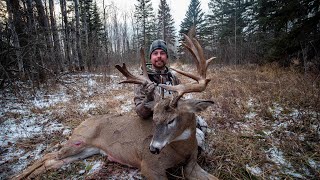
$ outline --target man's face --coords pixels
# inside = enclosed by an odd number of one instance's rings
[[[151,54],[151,62],[154,68],[158,70],[162,70],[164,68],[168,61],[167,55],[165,51],[161,49],[158,49],[154,50]]]

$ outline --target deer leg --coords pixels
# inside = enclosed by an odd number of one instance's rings
[[[165,169],[158,168],[154,168],[154,169],[148,165],[145,161],[142,161],[141,166],[141,173],[149,180],[149,179],[152,180],[166,180],[169,178],[167,178]]]
[[[20,175],[13,177],[13,179],[19,179],[32,178],[47,171],[48,170],[53,169],[57,169],[64,165],[68,164],[75,161],[86,158],[95,154],[99,154],[100,150],[97,148],[85,148],[80,151],[75,151],[74,150],[75,154],[69,154],[69,156],[61,158],[58,157],[61,156],[61,151],[65,150],[67,148],[75,148],[73,147],[63,147],[59,152],[55,152],[47,154],[44,157],[37,161],[31,166],[22,172]]]
[[[199,180],[197,179],[206,180],[218,180],[218,178],[210,174],[201,168],[198,163],[194,160],[195,161],[190,161],[185,167],[185,169],[184,174],[187,179],[194,180]]]

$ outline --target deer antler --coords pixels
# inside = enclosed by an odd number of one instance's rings
[[[143,48],[141,48],[140,51],[141,60],[141,64],[143,72],[143,75],[136,76],[130,73],[127,68],[125,63],[123,63],[122,67],[119,65],[114,66],[127,78],[126,80],[119,82],[122,83],[126,83],[143,84],[149,83],[153,82],[149,79],[147,72],[146,64],[145,55]]]
[[[172,68],[171,69],[183,75],[193,79],[197,81],[197,82],[185,84],[181,84],[174,86],[159,84],[159,86],[167,90],[177,92],[177,93],[173,98],[169,106],[176,107],[178,101],[185,93],[196,92],[200,92],[204,91],[207,85],[210,81],[211,80],[206,78],[206,74],[207,68],[209,64],[215,57],[206,60],[204,56],[202,47],[201,46],[198,41],[194,38],[191,41],[191,37],[186,36],[188,35],[183,34],[187,42],[182,44],[191,54],[196,63],[198,74],[198,75],[193,74],[180,70]]]

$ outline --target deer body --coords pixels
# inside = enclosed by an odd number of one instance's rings
[[[160,140],[152,140],[154,129],[152,120],[142,120],[137,115],[125,116],[116,116],[104,115],[87,119],[76,128],[69,139],[58,152],[49,153],[24,171],[23,173],[16,177],[16,179],[22,179],[28,177],[33,177],[50,169],[57,169],[64,165],[74,161],[86,158],[95,154],[100,154],[107,155],[108,159],[119,163],[141,169],[142,174],[149,179],[166,179],[166,169],[182,164],[186,165],[185,176],[190,177],[194,176],[195,178],[204,177],[210,179],[215,178],[200,168],[196,161],[197,155],[197,143],[195,135],[196,127],[195,117],[193,113],[190,114],[182,113],[182,117],[176,115],[176,125],[183,124],[172,138],[165,138],[169,141],[164,142]],[[149,149],[152,141],[162,145],[160,154],[152,154]]]

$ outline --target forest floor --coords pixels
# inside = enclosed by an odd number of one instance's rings
[[[207,148],[199,158],[199,164],[209,172],[221,179],[320,179],[320,75],[300,73],[293,69],[282,69],[275,65],[259,66],[255,65],[239,66],[225,66],[219,67],[211,65],[207,76],[212,79],[205,92],[188,94],[187,98],[208,99],[215,101],[214,106],[199,114],[206,120],[210,128],[206,138]],[[124,79],[118,72],[112,71],[108,74],[98,73],[85,73],[67,74],[59,78],[59,82],[49,82],[38,89],[33,88],[23,83],[16,84],[17,89],[2,90],[0,96],[0,179],[7,179],[12,175],[20,172],[37,159],[41,158],[44,154],[57,150],[57,144],[64,142],[76,127],[86,118],[101,114],[122,114],[133,113],[133,85],[117,83]],[[59,170],[44,174],[41,178],[50,179],[94,179],[98,178],[119,179],[142,179],[141,173],[136,169],[109,162],[106,157],[95,156],[84,160],[73,163],[64,167]],[[182,70],[195,71],[190,65],[172,64]],[[183,82],[187,80],[181,76]]]

